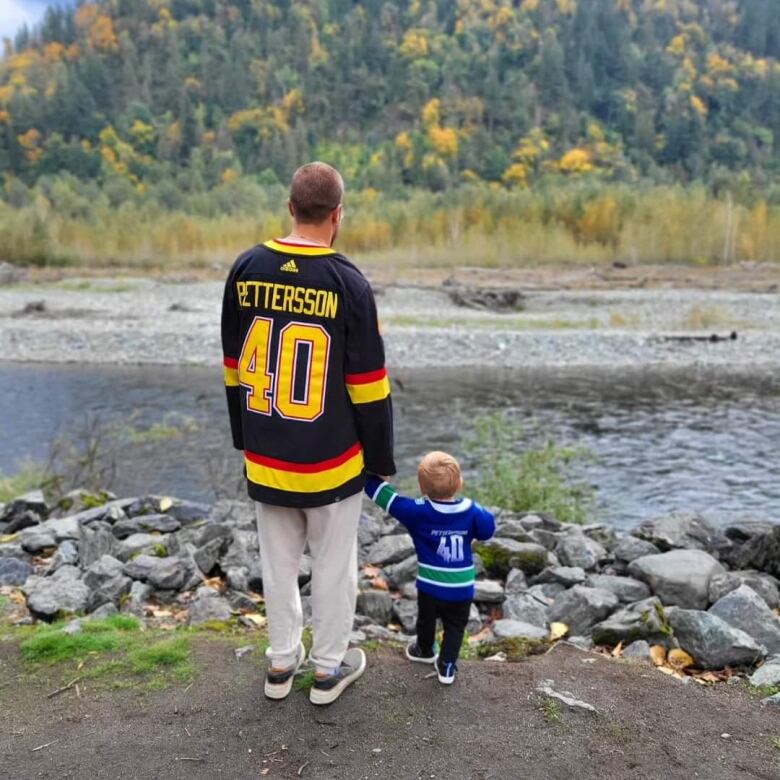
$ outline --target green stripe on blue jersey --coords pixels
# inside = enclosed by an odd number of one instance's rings
[[[431,582],[447,585],[469,585],[474,583],[475,579],[475,569],[473,566],[460,569],[445,569],[437,567],[426,566],[426,565],[418,562],[418,577]]]
[[[380,487],[372,500],[384,510],[388,511],[391,503],[398,493],[391,485],[384,483]]]

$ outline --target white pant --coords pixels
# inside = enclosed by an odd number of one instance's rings
[[[341,501],[316,508],[300,509],[257,503],[257,521],[262,565],[263,587],[270,643],[267,655],[275,668],[289,668],[295,664],[302,631],[302,610],[297,578],[304,547],[308,541],[312,562],[311,592],[313,643],[310,658],[318,670],[323,672],[339,667],[346,652],[353,625],[357,592],[357,531],[362,505],[362,492]]]

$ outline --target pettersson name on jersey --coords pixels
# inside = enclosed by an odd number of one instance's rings
[[[263,281],[236,281],[237,304],[243,308],[263,308],[268,310],[333,319],[338,315],[339,297],[334,291]]]

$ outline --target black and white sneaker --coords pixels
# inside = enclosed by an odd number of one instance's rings
[[[454,682],[457,670],[457,665],[453,662],[443,662],[438,659],[436,665],[438,681],[443,684],[448,685],[452,684]]]
[[[347,687],[364,673],[366,666],[366,657],[364,651],[359,648],[351,648],[346,653],[339,669],[333,674],[327,677],[316,677],[310,692],[310,702],[317,705],[326,705],[336,701]]]
[[[306,651],[302,641],[299,646],[297,663],[292,667],[282,671],[273,671],[269,668],[266,673],[264,689],[265,696],[271,699],[278,700],[286,698],[291,691],[293,683],[294,676],[304,662],[306,655]]]
[[[417,642],[414,642],[407,645],[405,649],[405,654],[407,659],[414,662],[429,664],[435,663],[437,656],[435,652],[430,655],[423,654]]]

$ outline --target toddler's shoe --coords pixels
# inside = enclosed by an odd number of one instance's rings
[[[427,664],[431,664],[435,663],[437,657],[435,652],[430,655],[424,655],[416,641],[407,645],[405,650],[405,654],[408,660]]]
[[[440,660],[437,660],[436,665],[437,675],[439,682],[446,685],[450,685],[454,682],[457,670],[457,665],[453,662],[444,662]]]

